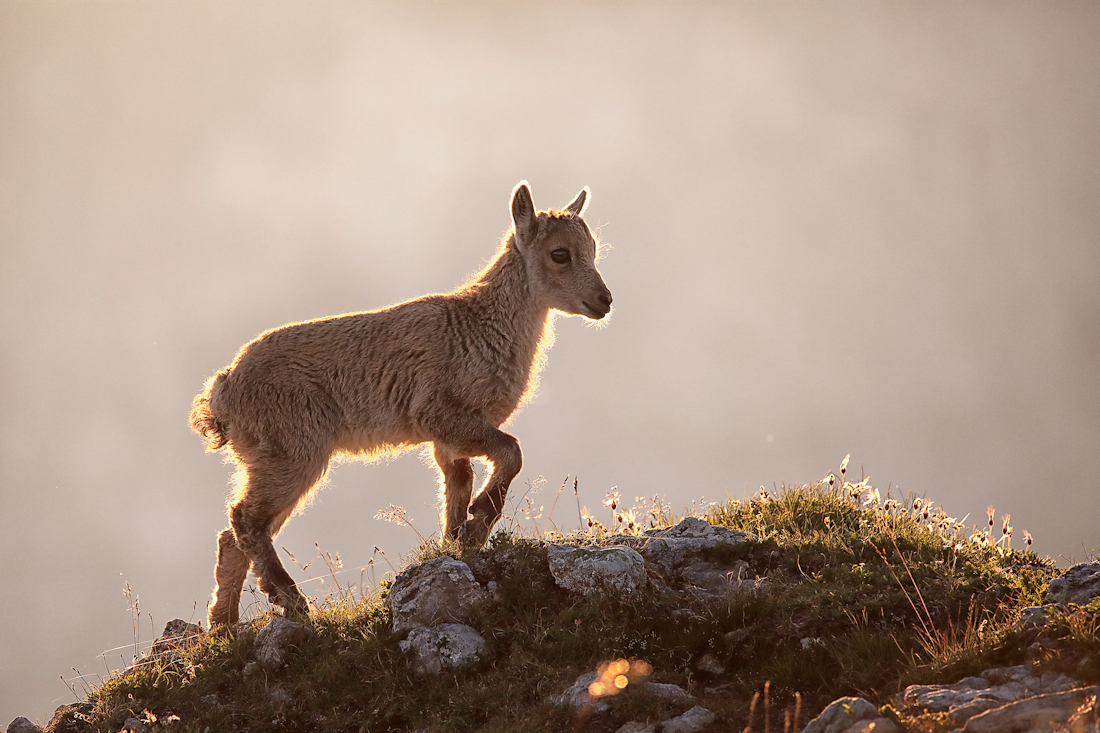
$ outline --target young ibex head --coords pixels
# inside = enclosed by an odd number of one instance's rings
[[[540,306],[597,320],[604,318],[611,310],[612,296],[596,267],[597,243],[582,217],[589,191],[586,186],[572,202],[562,210],[536,213],[528,183],[524,181],[518,184],[512,192],[511,207],[515,246],[524,258],[534,297]]]

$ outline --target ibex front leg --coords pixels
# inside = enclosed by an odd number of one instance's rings
[[[510,484],[522,468],[522,454],[517,439],[498,429],[479,415],[451,415],[439,419],[433,427],[437,456],[442,452],[446,455],[466,459],[473,457],[485,457],[492,466],[492,472],[482,489],[469,506],[469,518],[457,525],[451,523],[458,520],[460,509],[469,498],[470,490],[462,488],[463,484],[457,480],[453,492],[449,481],[446,488],[446,517],[445,534],[454,536],[464,545],[478,547],[484,544],[492,527],[502,514],[506,494]],[[471,472],[468,485],[473,486]],[[455,470],[456,479],[461,473]],[[444,469],[445,479],[449,477]]]
[[[470,459],[466,457],[457,457],[444,446],[437,442],[434,447],[434,458],[442,473],[441,502],[443,512],[443,535],[445,539],[454,540],[457,536],[459,529],[467,519],[470,500],[472,495],[474,475]]]

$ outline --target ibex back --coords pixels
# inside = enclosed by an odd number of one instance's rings
[[[599,320],[610,312],[612,297],[596,268],[597,243],[582,217],[588,194],[585,188],[564,210],[536,212],[526,181],[512,190],[511,227],[491,264],[464,286],[448,295],[429,295],[381,310],[343,315],[284,326],[265,333],[242,348],[231,365],[213,376],[195,399],[190,421],[211,451],[226,450],[239,467],[229,507],[229,527],[219,534],[215,590],[208,614],[211,625],[237,622],[240,597],[250,566],[271,602],[295,617],[307,614],[308,604],[277,557],[272,540],[323,477],[334,454],[370,458],[431,442],[442,480],[443,536],[480,547],[502,512],[505,495],[523,460],[517,439],[499,429],[533,391],[539,368],[553,339],[551,311]],[[472,502],[474,477],[470,458],[483,457],[493,466],[490,475]]]

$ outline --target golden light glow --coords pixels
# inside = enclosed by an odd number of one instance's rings
[[[617,694],[624,689],[631,683],[642,681],[652,673],[652,666],[646,662],[639,660],[629,660],[620,658],[603,663],[599,668],[595,679],[588,688],[590,700]]]

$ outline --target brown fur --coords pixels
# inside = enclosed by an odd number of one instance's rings
[[[277,557],[272,540],[323,477],[333,455],[371,458],[430,442],[442,477],[443,536],[475,547],[483,544],[502,510],[505,495],[523,460],[517,439],[499,429],[530,396],[553,335],[551,311],[600,319],[610,311],[611,295],[596,268],[597,244],[582,217],[587,189],[562,211],[536,212],[526,181],[514,188],[511,205],[513,225],[492,262],[463,287],[449,294],[425,296],[387,308],[292,324],[268,331],[242,348],[231,365],[211,378],[194,401],[190,425],[205,438],[210,452],[226,448],[238,467],[236,492],[229,505],[230,527],[219,534],[215,593],[208,613],[211,625],[236,622],[240,597],[250,566],[271,601],[293,615],[305,615],[308,605]],[[474,501],[471,458],[484,457],[493,468]]]

